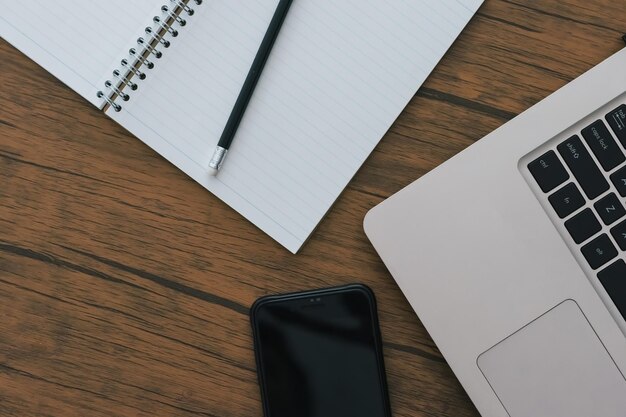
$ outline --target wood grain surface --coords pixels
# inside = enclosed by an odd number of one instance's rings
[[[6,42],[0,40],[0,416],[146,416],[261,416],[248,310],[254,299],[264,295],[357,282],[369,284],[377,294],[393,412],[395,416],[475,416],[479,415],[363,233],[362,220],[366,211],[624,46],[619,36],[626,31],[626,2],[622,0],[508,1],[488,0],[345,191],[298,256],[288,252]]]

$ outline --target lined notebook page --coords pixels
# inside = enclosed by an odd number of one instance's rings
[[[144,27],[150,24],[156,10],[164,0],[135,0],[131,1],[119,0],[94,1],[76,0],[0,0],[0,33],[2,37],[95,105],[100,105],[101,100],[96,97],[96,92],[103,87],[103,81],[119,63],[119,57],[125,53],[143,32]]]
[[[389,0],[295,0],[249,106],[222,170],[217,178],[210,178],[206,168],[277,2],[268,0],[214,0],[204,2],[188,26],[182,29],[177,43],[119,113],[109,112],[112,117],[291,251],[296,252],[304,242],[480,5],[479,0]]]

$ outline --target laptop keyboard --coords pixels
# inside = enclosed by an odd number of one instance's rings
[[[616,306],[622,316],[626,319],[626,217],[626,105],[622,104],[573,135],[556,143],[555,149],[551,149],[531,161],[527,166],[532,176],[547,199],[555,215],[561,220],[571,239]]]

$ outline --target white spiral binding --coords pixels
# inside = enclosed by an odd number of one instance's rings
[[[187,20],[180,16],[183,12],[190,16],[194,15],[194,10],[188,3],[202,4],[202,0],[170,0],[171,6],[165,5],[161,6],[162,16],[154,16],[153,21],[156,27],[145,27],[146,36],[137,38],[138,47],[129,49],[129,57],[121,60],[121,67],[113,71],[113,80],[105,81],[105,89],[106,93],[101,90],[97,92],[97,96],[101,98],[117,112],[122,111],[122,106],[116,102],[117,98],[127,102],[131,96],[123,90],[128,87],[133,91],[137,90],[138,85],[130,79],[134,77],[140,80],[146,79],[146,73],[141,68],[153,69],[155,65],[153,59],[160,59],[163,54],[161,48],[168,48],[171,44],[170,40],[164,39],[168,35],[173,38],[178,35],[178,31],[171,26],[176,22],[181,28],[187,24]]]

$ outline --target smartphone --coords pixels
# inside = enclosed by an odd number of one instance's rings
[[[366,285],[355,284],[347,286],[259,298],[250,309],[258,374],[265,417],[391,417],[380,333],[374,294]]]

